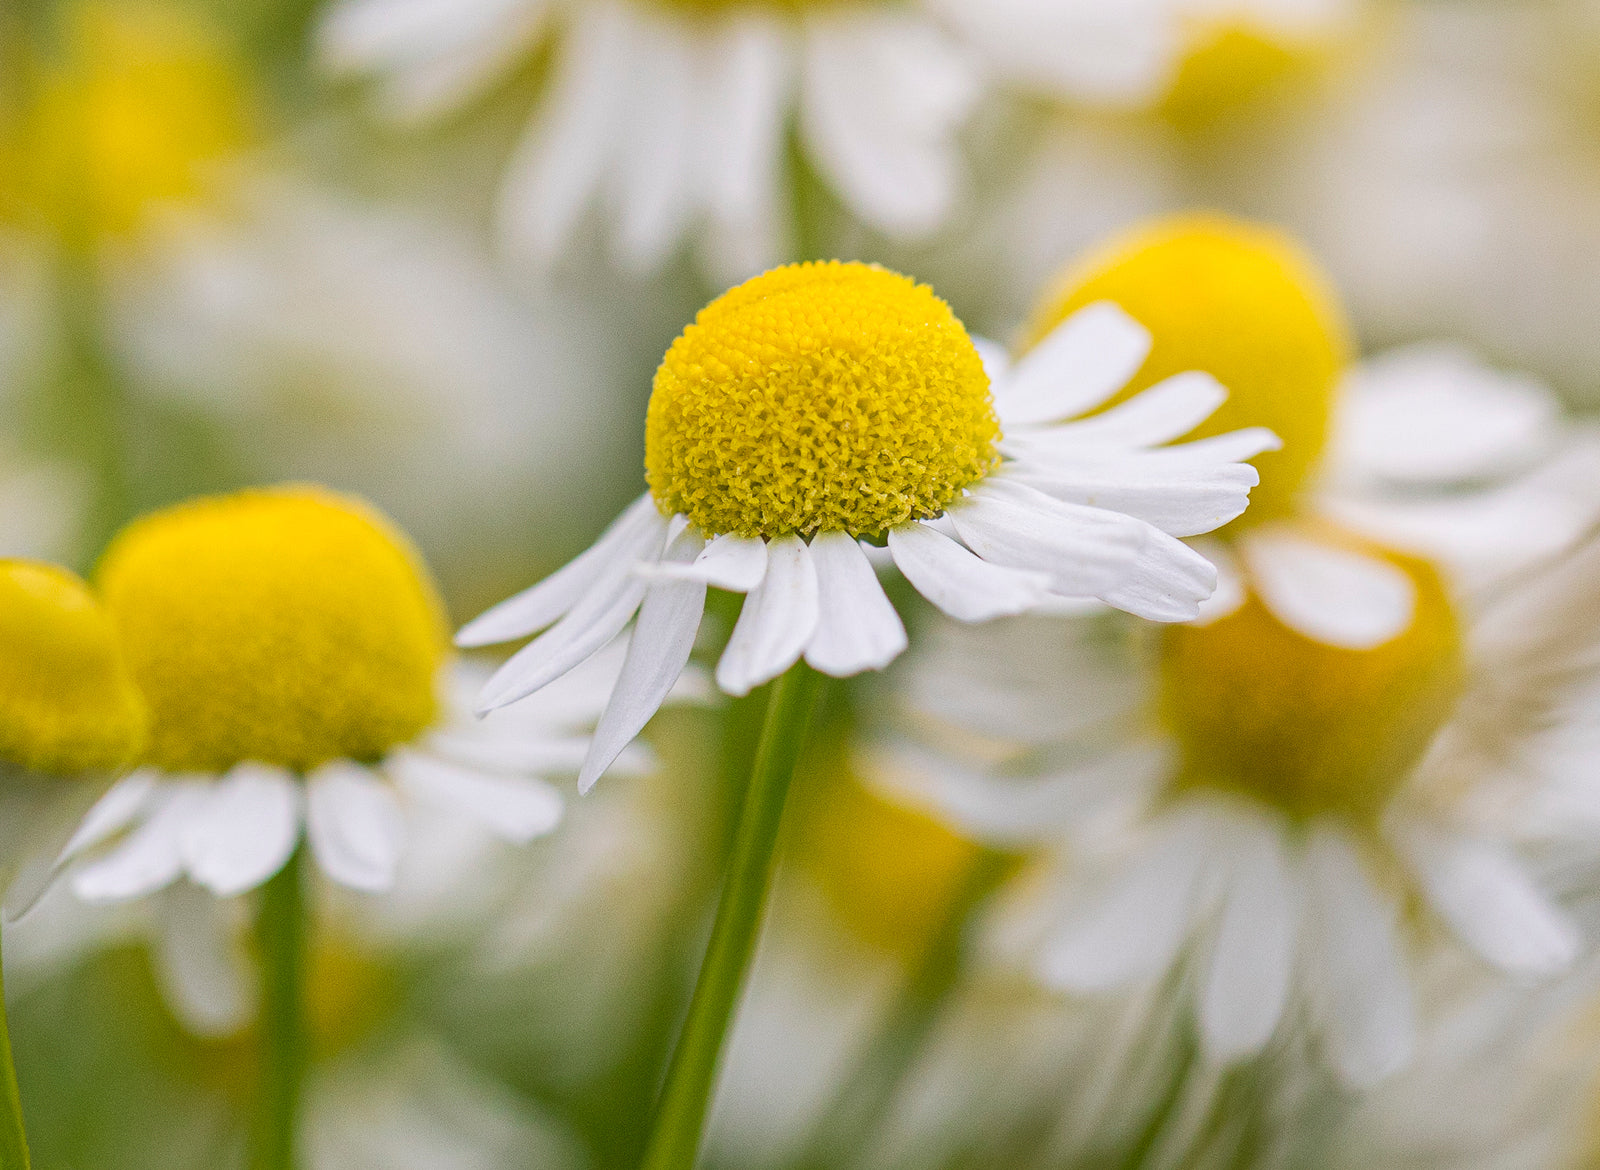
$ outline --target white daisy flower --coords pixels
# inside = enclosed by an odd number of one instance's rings
[[[922,235],[943,223],[961,186],[955,136],[979,94],[976,66],[941,27],[914,6],[769,3],[685,4],[659,0],[477,0],[467,5],[429,0],[346,0],[334,6],[322,28],[322,52],[334,73],[379,75],[381,104],[391,116],[412,121],[457,108],[518,65],[552,34],[555,60],[541,103],[509,165],[499,200],[500,229],[511,249],[539,261],[551,261],[568,245],[585,210],[600,202],[613,214],[617,253],[629,264],[648,268],[670,256],[688,228],[703,220],[720,270],[740,277],[776,261],[786,252],[785,131],[794,115],[807,156],[858,217],[894,235]]]
[[[114,788],[86,818],[62,857],[79,897],[114,901],[152,894],[183,878],[221,897],[245,893],[279,872],[305,839],[321,870],[336,883],[361,891],[384,891],[394,883],[412,821],[442,807],[466,815],[509,842],[525,842],[556,827],[563,798],[546,778],[576,768],[588,747],[586,734],[609,695],[624,650],[613,647],[509,719],[474,720],[467,704],[484,679],[478,667],[448,663],[439,604],[405,539],[365,505],[314,488],[282,488],[198,501],[151,516],[125,529],[103,561],[101,579],[133,670],[153,709],[153,731],[147,763]],[[645,758],[636,752],[623,763],[637,768]]]
[[[833,262],[779,268],[723,294],[673,344],[657,373],[647,428],[648,491],[587,552],[550,578],[484,614],[460,631],[460,645],[485,645],[546,631],[503,665],[480,697],[486,711],[516,702],[563,676],[639,617],[622,672],[579,777],[585,791],[652,716],[690,658],[709,585],[748,595],[715,674],[725,692],[742,696],[800,661],[838,678],[884,667],[906,647],[906,633],[876,576],[861,539],[875,537],[910,584],[946,614],[970,622],[1091,598],[1160,622],[1192,619],[1214,586],[1213,569],[1180,541],[1240,515],[1258,474],[1242,460],[1277,445],[1272,433],[1258,427],[1172,447],[1165,444],[1213,412],[1226,393],[1207,375],[1181,374],[1089,421],[1070,421],[1107,401],[1144,361],[1150,336],[1117,308],[1096,304],[1073,316],[993,385],[963,327],[931,290],[877,267]]]
[[[1522,977],[1558,972],[1577,954],[1578,933],[1516,858],[1517,829],[1502,803],[1506,788],[1527,790],[1529,731],[1586,660],[1584,579],[1598,553],[1592,548],[1512,591],[1473,604],[1467,591],[1571,548],[1600,512],[1590,495],[1550,468],[1563,449],[1578,458],[1545,390],[1495,376],[1453,354],[1408,353],[1357,370],[1338,405],[1304,362],[1285,399],[1242,364],[1229,410],[1257,408],[1278,427],[1312,442],[1311,457],[1263,467],[1269,518],[1215,541],[1222,583],[1198,622],[1166,629],[1155,646],[1108,642],[1086,626],[1031,627],[993,636],[950,630],[910,667],[903,695],[940,750],[905,746],[886,753],[886,782],[993,840],[1073,839],[1082,861],[1067,880],[1065,917],[1044,944],[1038,970],[1054,986],[1088,993],[1142,983],[1191,958],[1200,1031],[1210,1057],[1223,1063],[1261,1052],[1285,1018],[1303,1010],[1316,1022],[1331,1064],[1351,1084],[1376,1082],[1409,1060],[1417,1031],[1402,904],[1419,904],[1485,962]],[[1241,294],[1246,237],[1211,226],[1147,240],[1085,280],[1079,295],[1102,295],[1108,279],[1137,299],[1132,279],[1180,261],[1198,303],[1186,307],[1215,330],[1244,312],[1213,364],[1171,318],[1157,334],[1156,356],[1222,367],[1239,362],[1260,288]],[[1338,419],[1323,466],[1314,467],[1320,420]]]

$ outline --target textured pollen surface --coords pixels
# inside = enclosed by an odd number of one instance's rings
[[[425,729],[435,716],[435,678],[447,652],[444,614],[419,559],[399,532],[365,504],[315,487],[250,491],[183,504],[135,522],[114,540],[99,570],[107,605],[121,632],[130,666],[152,709],[151,762],[171,771],[214,771],[254,759],[302,770],[334,758],[373,759]]]
[[[1395,639],[1369,650],[1342,649],[1317,642],[1281,624],[1254,595],[1241,609],[1209,626],[1174,626],[1163,630],[1162,701],[1165,718],[1183,745],[1184,784],[1247,792],[1295,816],[1330,811],[1365,820],[1378,816],[1455,702],[1461,675],[1461,641],[1456,617],[1437,573],[1425,562],[1361,546],[1371,555],[1384,555],[1410,575],[1417,590],[1413,624]]]
[[[1283,448],[1254,458],[1262,480],[1251,494],[1251,505],[1235,526],[1288,514],[1325,445],[1337,384],[1349,359],[1348,329],[1336,298],[1316,265],[1294,243],[1276,231],[1215,215],[1169,217],[1133,230],[1070,271],[1030,323],[1026,341],[1031,346],[1074,311],[1098,300],[1114,301],[1151,331],[1152,351],[1138,374],[1108,405],[1119,402],[1165,378],[1191,369],[1212,373],[1229,392],[1228,400],[1192,434],[1195,439],[1249,426],[1266,426],[1279,434]]]
[[[142,746],[146,728],[146,711],[120,654],[111,620],[83,583],[72,574],[53,566],[22,561],[0,561],[0,762],[41,774],[62,775],[114,769],[130,761]]]
[[[857,535],[876,533],[911,519],[936,516],[995,465],[999,429],[980,358],[961,323],[931,289],[876,266],[831,262],[785,266],[746,282],[709,304],[669,349],[656,375],[647,421],[646,466],[650,488],[664,513],[683,512],[706,534],[777,535],[840,529]]]

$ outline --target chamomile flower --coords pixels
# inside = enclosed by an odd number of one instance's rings
[[[510,247],[536,260],[550,261],[568,245],[585,210],[598,201],[614,213],[617,251],[630,264],[648,267],[666,258],[691,226],[704,219],[719,268],[742,277],[782,257],[786,217],[785,130],[796,111],[805,154],[857,215],[876,228],[898,235],[920,235],[940,225],[956,198],[960,174],[954,136],[978,95],[977,69],[946,32],[913,5],[798,0],[488,0],[467,5],[410,0],[346,0],[333,8],[323,26],[323,53],[335,73],[378,75],[382,106],[399,119],[417,119],[457,108],[531,55],[550,36],[555,59],[541,102],[508,168],[499,199],[500,227]]]
[[[1205,374],[1177,375],[1089,423],[1065,421],[1105,403],[1145,360],[1150,336],[1118,309],[1100,303],[1072,316],[992,388],[979,352],[949,308],[924,286],[877,267],[833,262],[781,267],[737,287],[710,304],[672,345],[656,374],[646,428],[647,491],[588,551],[550,578],[489,611],[460,631],[460,645],[485,645],[546,631],[502,666],[479,700],[490,711],[531,695],[587,659],[639,615],[629,654],[579,779],[584,791],[647,722],[689,661],[709,584],[748,595],[715,675],[722,690],[740,696],[799,661],[838,678],[884,667],[906,647],[906,631],[879,583],[861,541],[876,540],[914,588],[951,617],[974,622],[1074,599],[1094,599],[1162,622],[1191,619],[1214,586],[1212,567],[1176,538],[1212,530],[1242,513],[1258,473],[1242,460],[1277,445],[1271,432],[1256,427],[1177,446],[1163,445],[1211,414],[1226,394]]]
[[[950,631],[912,668],[907,701],[940,749],[902,756],[892,783],[943,809],[975,832],[1004,839],[1075,838],[1082,864],[1067,881],[1065,917],[1043,945],[1039,970],[1053,986],[1087,992],[1137,984],[1192,956],[1199,1028],[1210,1055],[1220,1063],[1261,1052],[1286,1017],[1314,1019],[1334,1068],[1353,1084],[1379,1080],[1409,1060],[1417,1033],[1402,905],[1418,905],[1487,963],[1523,977],[1557,972],[1577,953],[1577,933],[1516,858],[1513,820],[1481,811],[1526,780],[1531,725],[1551,712],[1551,696],[1583,668],[1583,583],[1594,549],[1490,599],[1467,590],[1570,549],[1596,513],[1565,481],[1525,472],[1561,449],[1563,436],[1547,394],[1461,361],[1408,355],[1340,382],[1331,349],[1304,350],[1276,292],[1277,316],[1254,309],[1282,252],[1269,235],[1214,220],[1168,225],[1091,264],[1064,300],[1112,295],[1153,327],[1153,360],[1207,367],[1232,380],[1227,410],[1270,421],[1290,445],[1263,458],[1259,508],[1220,534],[1213,552],[1228,569],[1200,621],[1167,628],[1149,645],[1072,626],[1001,633],[987,648],[971,632]],[[1161,273],[1193,299],[1140,302],[1141,287]]]
[[[449,660],[443,611],[420,561],[403,536],[365,504],[315,487],[284,487],[192,501],[138,520],[115,538],[98,575],[133,674],[153,711],[150,740],[141,766],[93,809],[67,850],[75,892],[89,900],[119,900],[154,893],[183,878],[222,897],[253,889],[278,872],[305,837],[324,874],[342,885],[372,892],[391,886],[406,843],[408,820],[437,805],[460,811],[505,839],[520,843],[551,830],[561,817],[562,797],[541,775],[575,766],[587,744],[582,732],[608,688],[593,683],[606,658],[514,717],[478,723],[462,705],[482,676]]]

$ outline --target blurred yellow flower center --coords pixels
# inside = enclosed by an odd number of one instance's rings
[[[1071,313],[1095,301],[1114,301],[1150,330],[1154,343],[1144,366],[1112,403],[1119,402],[1163,379],[1188,370],[1208,371],[1230,392],[1226,403],[1192,433],[1196,439],[1248,426],[1267,426],[1281,437],[1284,449],[1254,458],[1262,479],[1251,495],[1251,505],[1236,526],[1287,514],[1325,446],[1337,384],[1351,354],[1346,322],[1330,286],[1312,260],[1284,235],[1267,228],[1208,214],[1165,218],[1135,229],[1073,267],[1029,323],[1026,344],[1035,344]]]
[[[1328,811],[1366,820],[1376,817],[1422,753],[1456,698],[1461,676],[1461,637],[1456,616],[1437,572],[1425,562],[1368,548],[1369,555],[1382,555],[1409,575],[1417,589],[1413,623],[1394,639],[1368,650],[1343,649],[1315,641],[1279,622],[1259,599],[1251,595],[1238,611],[1208,626],[1174,626],[1162,631],[1161,698],[1164,717],[1182,746],[1184,785],[1243,791],[1299,817]]]
[[[373,759],[424,730],[436,714],[435,678],[445,656],[446,630],[442,609],[417,555],[398,531],[365,504],[315,487],[248,491],[184,504],[136,521],[116,537],[99,570],[108,607],[122,633],[128,661],[153,710],[151,762],[171,771],[219,770],[249,759],[305,770],[333,758]]]
[[[1293,76],[1309,60],[1311,45],[1292,42],[1243,20],[1209,22],[1197,30],[1164,99],[1161,110],[1175,125],[1187,129],[1201,129],[1246,107]]]
[[[146,728],[145,709],[122,658],[109,617],[78,577],[53,566],[21,561],[0,561],[0,761],[39,773],[62,775],[94,770],[110,770],[128,762],[142,746]]]
[[[11,180],[29,211],[75,242],[83,243],[137,229],[154,204],[195,200],[203,194],[205,165],[240,151],[252,138],[242,68],[203,28],[170,6],[159,10],[134,4],[95,3],[74,9],[62,58],[42,66],[35,99],[10,153]]]
[[[798,857],[839,917],[864,943],[904,958],[915,959],[933,942],[979,857],[980,849],[930,817],[883,800],[852,776],[838,774],[827,776],[800,819]]]
[[[981,361],[961,322],[929,288],[876,266],[833,262],[787,265],[745,282],[709,304],[669,349],[656,375],[647,422],[646,463],[649,485],[663,512],[682,512],[705,533],[771,536],[832,530],[873,534],[915,518],[936,517],[996,464],[999,429]]]

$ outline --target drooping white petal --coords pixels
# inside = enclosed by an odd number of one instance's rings
[[[1199,615],[1193,620],[1196,625],[1205,626],[1220,620],[1236,612],[1245,603],[1247,592],[1243,572],[1232,552],[1230,545],[1218,539],[1203,539],[1191,541],[1191,548],[1211,563],[1217,574],[1217,585],[1212,595],[1199,603]]]
[[[912,13],[888,12],[819,16],[806,21],[802,66],[800,126],[808,151],[854,211],[873,226],[895,235],[917,236],[939,227],[953,204],[961,176],[954,132],[977,96],[976,76],[972,64],[942,30]]]
[[[1431,904],[1467,946],[1489,963],[1515,974],[1549,976],[1567,968],[1579,952],[1579,935],[1572,921],[1539,890],[1524,868],[1499,846],[1489,842],[1448,835],[1413,824],[1399,827],[1392,834],[1414,867]]]
[[[760,13],[750,11],[731,18],[715,32],[700,62],[704,77],[698,147],[702,182],[710,209],[718,219],[746,223],[761,216],[772,202],[776,178],[780,169],[784,116],[793,86],[791,49],[784,27]]]
[[[183,868],[180,839],[189,819],[206,799],[205,789],[197,785],[170,786],[157,797],[155,809],[146,820],[102,857],[86,863],[72,875],[72,890],[87,902],[115,901],[139,897],[167,886],[179,876]]]
[[[631,35],[648,49],[634,54],[630,73],[616,80],[627,92],[620,156],[613,173],[612,196],[618,207],[618,247],[623,259],[636,270],[647,271],[659,265],[677,244],[692,209],[692,153],[699,128],[694,121],[697,103],[695,54],[689,31],[679,21],[640,9],[632,15],[638,26]]]
[[[906,630],[856,539],[843,532],[819,533],[809,545],[818,585],[819,613],[816,629],[805,649],[805,660],[818,671],[837,677],[847,677],[868,670],[880,670],[907,648]]]
[[[1184,622],[1199,617],[1201,603],[1214,592],[1218,577],[1217,571],[1205,558],[1182,542],[1156,529],[1151,529],[1127,580],[1114,589],[1101,593],[1100,599],[1116,608],[1155,622]]]
[[[644,600],[615,688],[599,721],[578,776],[579,792],[585,794],[652,718],[677,683],[689,659],[704,611],[706,586],[703,582],[666,580],[653,583]],[[691,530],[680,534],[667,551],[662,564],[686,564],[701,551],[702,539]]]
[[[626,96],[624,80],[630,76],[638,46],[631,44],[629,16],[621,4],[601,2],[582,6],[561,42],[553,79],[538,118],[530,125],[512,156],[497,210],[498,227],[509,251],[547,264],[562,252],[582,214],[602,182],[616,150]]]
[[[140,769],[130,774],[110,788],[89,811],[59,857],[59,865],[101,844],[130,825],[149,804],[156,791],[156,773],[151,769]]]
[[[453,764],[410,749],[399,749],[385,763],[385,772],[414,798],[434,805],[457,810],[475,819],[491,831],[514,843],[525,843],[554,829],[561,819],[563,804],[561,794],[543,780],[506,776]]]
[[[1009,377],[1012,365],[1009,353],[1005,346],[1000,343],[982,335],[973,335],[972,340],[974,347],[978,352],[985,373],[988,378],[992,388],[997,388]]]
[[[983,559],[1002,565],[1047,573],[1053,590],[1071,596],[1097,596],[1124,583],[1151,529],[1136,520],[1107,511],[1057,501],[1028,486],[993,476],[977,485],[967,497],[947,511],[963,541]]]
[[[1305,862],[1308,908],[1307,971],[1331,1062],[1347,1085],[1367,1089],[1403,1068],[1413,1056],[1417,1042],[1415,1003],[1398,928],[1399,908],[1376,888],[1348,835],[1327,824],[1317,824],[1308,837]]]
[[[232,1035],[247,1025],[254,1015],[256,995],[252,971],[230,928],[226,905],[208,892],[187,882],[177,882],[162,893],[155,909],[157,935],[152,954],[154,970],[168,1004],[190,1032],[201,1036],[216,1037]]]
[[[1106,887],[1097,892],[1049,942],[1041,956],[1040,975],[1048,985],[1064,990],[1086,992],[1113,990],[1159,974],[1171,965],[1192,927],[1200,899],[1202,879],[1209,858],[1208,837],[1214,828],[1208,817],[1185,813],[1174,815],[1153,831],[1151,838]]]
[[[1115,304],[1100,301],[1075,312],[1016,362],[1008,377],[994,388],[995,408],[1007,433],[1018,427],[1053,422],[1079,415],[1103,403],[1124,386],[1142,366],[1151,345],[1150,333]]]
[[[759,585],[767,570],[767,543],[760,537],[743,537],[732,534],[724,534],[711,540],[692,562],[684,563],[664,559],[649,570],[647,576],[698,582],[734,592],[747,593]]]
[[[1280,828],[1262,823],[1244,825],[1234,848],[1229,876],[1198,1006],[1198,1020],[1208,1054],[1219,1063],[1229,1063],[1262,1051],[1272,1036],[1286,1007],[1294,965],[1301,904],[1298,876],[1287,855]]]
[[[1183,436],[1209,418],[1227,398],[1227,390],[1211,375],[1196,370],[1168,377],[1115,407],[1049,429],[1061,443],[1071,442],[1090,449],[1151,447],[1171,442]]]
[[[561,620],[506,661],[487,682],[477,704],[480,713],[486,713],[527,697],[579,665],[613,640],[638,610],[648,588],[648,581],[633,571],[630,565],[615,563],[591,585],[589,591]],[[665,526],[656,516],[657,527],[650,543],[640,547],[651,549],[650,560],[658,553]]]
[[[659,511],[648,491],[626,509],[588,549],[561,569],[530,588],[491,608],[458,631],[455,644],[464,648],[480,647],[518,639],[550,625],[576,605],[601,575],[619,559],[637,560],[658,530]]]
[[[800,657],[818,622],[818,589],[816,572],[808,547],[798,536],[790,535],[771,540],[768,549],[768,570],[761,584],[748,595],[736,626],[716,669],[716,684],[728,694],[742,695],[782,673]]]
[[[253,763],[239,764],[211,787],[184,826],[179,840],[184,866],[192,881],[225,898],[252,889],[274,875],[287,861],[298,842],[301,824],[300,792],[295,781],[286,770]]]
[[[1368,650],[1389,641],[1410,628],[1417,594],[1410,576],[1393,564],[1372,555],[1332,546],[1279,529],[1250,532],[1243,540],[1241,549],[1258,596],[1280,621],[1308,637],[1340,648]]]
[[[918,592],[947,615],[964,622],[980,622],[1020,614],[1040,605],[1050,594],[1051,578],[1042,572],[991,564],[925,523],[910,523],[889,530],[887,543],[897,567]]]
[[[307,779],[307,837],[320,868],[341,885],[367,892],[382,892],[393,886],[406,842],[405,820],[393,790],[368,769],[349,761],[334,761],[316,770]]]

